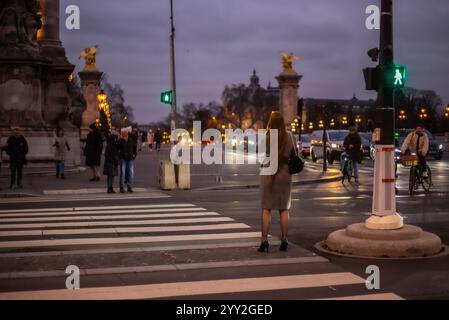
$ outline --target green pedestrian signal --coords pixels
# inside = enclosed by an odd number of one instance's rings
[[[170,104],[171,106],[172,102],[172,91],[168,91],[166,92],[162,92],[161,95],[161,103],[166,104]]]
[[[386,69],[385,69],[384,73],[383,82],[385,88],[392,88],[397,89],[404,88],[407,79],[406,68],[405,66],[401,65],[395,65]]]

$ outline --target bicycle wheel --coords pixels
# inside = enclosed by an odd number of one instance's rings
[[[348,163],[347,169],[347,173],[348,181],[350,182],[353,175],[353,169],[352,160],[349,160]]]
[[[345,162],[344,160],[342,168],[342,183],[343,185],[346,177],[347,167],[347,165],[348,165],[346,160]]]
[[[432,180],[430,167],[428,166],[426,166],[426,169],[427,177],[422,177],[422,179],[421,183],[425,191],[428,192],[430,191],[432,184]]]
[[[416,182],[416,168],[412,166],[410,169],[409,182],[409,194],[412,195],[414,191]]]

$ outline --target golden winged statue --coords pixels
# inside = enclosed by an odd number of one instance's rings
[[[85,60],[85,65],[84,69],[87,70],[95,70],[96,68],[96,56],[98,49],[98,45],[96,45],[91,47],[90,47],[83,50],[80,54],[79,59],[84,58]]]
[[[296,61],[300,61],[300,57],[295,55],[292,51],[291,53],[282,52],[281,55],[281,61],[283,68],[283,72],[295,72],[295,70],[293,66],[293,62]]]

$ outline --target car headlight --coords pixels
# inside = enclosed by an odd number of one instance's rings
[[[439,150],[442,150],[443,149],[443,145],[441,143],[439,146]]]
[[[401,150],[397,148],[395,149],[395,153],[401,153]]]
[[[338,149],[339,147],[339,145],[335,144],[331,144],[331,147],[335,149]]]

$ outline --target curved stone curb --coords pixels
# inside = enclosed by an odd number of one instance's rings
[[[317,253],[336,256],[341,257],[359,259],[375,260],[398,261],[411,260],[432,259],[437,258],[444,257],[449,255],[449,246],[443,244],[441,252],[432,256],[422,257],[378,257],[362,256],[346,254],[331,251],[325,248],[324,244],[325,240],[315,243],[314,248],[317,252]]]

